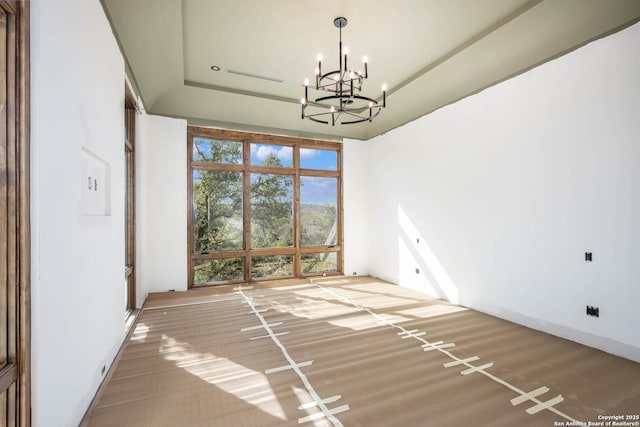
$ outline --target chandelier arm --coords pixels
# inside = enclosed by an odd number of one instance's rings
[[[350,91],[353,85],[353,92],[362,90],[363,83],[360,78],[355,77],[352,79],[344,79],[340,81],[336,81],[332,79],[328,79],[328,83],[323,83],[321,82],[317,85],[316,90],[322,90],[332,92],[340,92],[336,89],[333,89],[333,87],[338,87],[342,86],[343,91],[347,90]]]
[[[322,90],[326,92],[335,93],[339,93],[339,91],[333,86],[336,86],[335,81],[334,83],[325,85],[324,86],[320,86],[319,89]]]
[[[378,105],[378,101],[372,98],[360,95],[353,95],[353,99],[354,98],[367,101],[372,102],[374,103],[374,107]]]
[[[315,122],[320,123],[327,124],[330,122],[328,121],[322,120],[314,118],[315,117],[307,116],[306,118]]]
[[[356,113],[344,110],[343,109],[343,113],[346,115],[360,119],[362,118],[362,116]],[[368,120],[368,117],[365,119]]]
[[[333,113],[331,112],[329,111],[325,112],[324,112],[309,114],[307,114],[304,116],[310,118],[313,117],[323,116],[328,115]]]
[[[340,123],[342,124],[352,124],[359,123],[367,121],[371,121],[376,117],[377,117],[380,112],[380,109],[378,109],[378,111],[376,113],[369,117],[361,118],[359,115],[359,120],[349,121],[344,121]]]
[[[356,120],[346,121],[342,121],[341,124],[352,124],[359,123],[367,121],[371,121],[380,113],[380,109],[378,109],[378,111],[374,114],[373,114],[369,117],[364,117],[354,114],[350,114],[353,116],[359,118]]]
[[[340,70],[335,70],[326,73],[320,76],[320,81],[321,81],[330,77],[329,76],[333,75],[335,74],[340,75]],[[333,80],[333,83],[335,83],[335,79],[331,79]]]
[[[370,109],[368,108],[356,109],[345,109],[341,110],[329,111],[320,112],[312,114],[306,114],[305,112],[305,117],[314,117],[328,115],[332,114],[339,115],[343,114],[348,115],[353,117],[362,118],[361,114]],[[376,117],[380,112],[382,108],[381,106],[375,107],[370,108],[372,113],[371,118]],[[366,116],[366,120],[370,119]]]
[[[381,111],[381,107],[374,107],[370,108],[362,109],[360,111],[350,110],[343,110],[344,113],[355,117],[361,118],[363,113],[364,113],[368,110],[370,110],[370,115],[366,117],[366,119],[373,118],[377,116],[380,112]],[[375,109],[375,114],[374,112]]]
[[[327,120],[322,120],[315,117],[321,116],[332,115],[332,120],[334,123],[337,122],[342,114],[348,115],[357,118],[357,120],[343,121],[338,123],[343,124],[352,124],[359,123],[367,121],[371,121],[379,115],[382,107],[376,108],[376,112],[369,117],[363,117],[359,115],[345,110],[341,111],[333,112],[325,112],[308,115],[305,115],[305,118],[320,123],[327,124],[330,122]]]
[[[348,121],[344,121],[340,123],[344,125],[350,124],[352,124],[361,123],[366,121],[370,121],[370,119],[369,118],[362,118],[358,120]]]
[[[326,106],[322,105],[318,105],[317,108],[324,108],[328,111],[319,112],[310,114],[305,111],[303,118],[319,116],[327,115],[332,114],[340,114],[342,113],[356,117],[363,117],[360,115],[364,113],[368,110],[371,110],[372,113],[371,118],[376,117],[380,112],[383,106],[377,106],[357,108],[350,109],[348,108],[337,109],[331,112]],[[372,112],[375,110],[375,113]]]
[[[329,110],[331,107],[331,105],[328,105],[309,100],[307,104],[305,105],[308,105],[319,108],[323,108]],[[338,107],[334,106],[332,107],[336,108]]]
[[[331,108],[321,104],[315,106],[318,108],[323,108],[327,110],[325,111],[310,114],[305,112],[305,117],[325,115],[335,113],[333,114],[343,113],[355,116],[358,116],[369,109],[378,111],[382,109],[382,106],[378,106],[355,108],[348,108],[336,109],[333,111],[328,110]]]
[[[355,109],[343,109],[342,112],[353,116],[362,117],[361,114],[369,110],[370,109],[368,106],[367,108]],[[371,108],[372,112],[374,109],[378,112],[378,108],[374,106],[374,107]]]
[[[335,95],[329,95],[322,97],[317,98],[316,97],[315,102],[318,103],[322,101],[333,100],[348,99],[349,97],[350,96],[341,95],[337,94]]]
[[[349,95],[341,95],[338,94],[334,95],[329,95],[322,97],[317,98],[313,101],[316,105],[322,101],[330,100],[351,99],[353,98],[374,103],[373,107],[379,106],[378,101],[372,98],[360,95],[354,94],[353,96]],[[367,106],[362,108],[368,108]]]

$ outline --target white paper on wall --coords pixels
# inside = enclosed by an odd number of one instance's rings
[[[109,204],[109,166],[106,162],[84,148],[82,150],[81,214],[88,216],[105,216],[110,215]]]

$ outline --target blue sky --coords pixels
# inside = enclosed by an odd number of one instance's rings
[[[301,204],[310,204],[329,205],[336,206],[337,194],[337,183],[336,178],[311,177],[305,176],[301,178],[300,200]]]
[[[300,148],[301,168],[327,170],[337,170],[337,156],[335,151],[306,148]],[[251,164],[258,165],[271,154],[276,155],[280,160],[284,166],[292,166],[292,161],[293,151],[292,147],[284,146],[261,144],[251,144]]]

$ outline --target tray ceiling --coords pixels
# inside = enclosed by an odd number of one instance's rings
[[[640,0],[416,0],[373,1],[359,0],[269,0],[101,0],[125,58],[129,77],[136,88],[148,113],[188,119],[189,124],[326,139],[369,139],[522,72],[638,21],[640,17]],[[323,67],[335,69],[338,61],[338,31],[333,25],[333,18],[344,15],[349,21],[343,32],[343,43],[350,48],[350,61],[360,62],[365,54],[369,59],[369,79],[365,81],[363,93],[374,98],[380,96],[382,83],[388,84],[387,107],[373,122],[339,126],[323,125],[299,118],[304,78],[313,80],[318,52],[324,55]],[[221,71],[212,71],[214,64]]]

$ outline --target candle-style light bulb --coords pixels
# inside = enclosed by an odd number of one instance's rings
[[[383,95],[383,108],[386,107],[386,95],[387,85],[385,84],[382,85]]]
[[[344,59],[344,69],[345,71],[348,70],[348,65],[347,56],[349,52],[348,46],[347,48],[346,45],[343,49]]]
[[[309,81],[308,78],[305,78],[304,82],[304,86],[307,87],[309,85]]]
[[[333,113],[335,112],[335,108],[332,104],[330,111]]]
[[[305,97],[302,97],[301,100],[301,104],[304,105],[306,104],[306,100]]]

